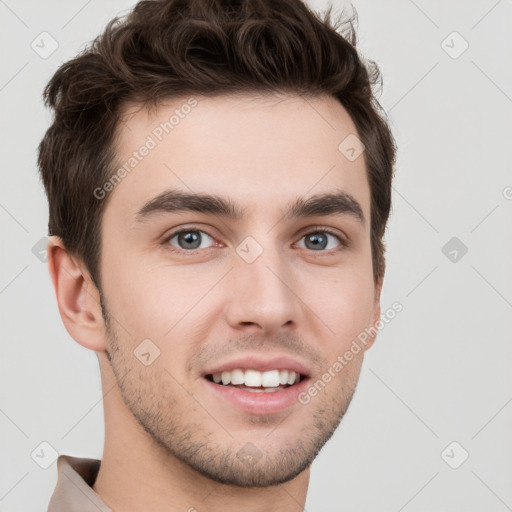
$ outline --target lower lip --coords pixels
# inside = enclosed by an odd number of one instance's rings
[[[269,392],[259,392],[249,391],[231,386],[220,385],[203,378],[209,389],[217,396],[232,403],[236,407],[247,413],[256,414],[271,414],[280,412],[300,402],[298,397],[300,393],[305,391],[308,385],[309,378],[303,378],[299,383],[279,391]]]

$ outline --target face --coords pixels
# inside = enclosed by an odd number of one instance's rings
[[[139,106],[127,107],[115,150],[120,165],[128,164],[108,198],[102,224],[102,299],[106,311],[109,358],[126,406],[146,431],[170,454],[212,480],[242,486],[269,486],[289,481],[307,468],[336,429],[350,403],[360,371],[363,349],[309,400],[300,399],[349,348],[358,335],[379,318],[378,288],[373,281],[370,236],[370,194],[363,156],[350,162],[337,148],[356,128],[344,108],[332,98],[322,96],[305,100],[296,96],[225,96],[174,99],[150,114]],[[286,379],[284,370],[301,372],[300,382],[286,388],[274,379]],[[245,378],[243,385],[216,383],[219,378]],[[267,390],[257,387],[262,375]]]

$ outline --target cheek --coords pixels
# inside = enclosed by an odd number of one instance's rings
[[[105,293],[108,299],[108,310],[130,334],[136,343],[145,338],[150,338],[156,343],[165,341],[188,325],[193,317],[199,303],[219,278],[210,273],[198,276],[197,269],[182,267],[173,268],[159,263],[144,266],[140,260],[131,262],[126,258],[117,265],[111,265],[105,274],[108,278],[104,285]]]
[[[311,305],[312,309],[322,322],[334,332],[337,348],[343,347],[350,344],[353,339],[368,326],[374,306],[374,285],[372,275],[365,272],[359,272],[355,269],[345,273],[341,272],[336,276],[322,282],[315,288],[314,297],[310,286],[308,291],[309,295],[307,303]]]

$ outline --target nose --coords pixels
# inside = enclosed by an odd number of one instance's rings
[[[260,334],[269,335],[283,329],[293,329],[297,327],[302,313],[301,300],[289,261],[285,261],[285,256],[276,249],[265,248],[261,254],[253,261],[249,263],[237,254],[235,258],[234,268],[229,277],[230,283],[227,291],[228,295],[226,311],[227,321],[232,328],[238,330],[256,329]]]

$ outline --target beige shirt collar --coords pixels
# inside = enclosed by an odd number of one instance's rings
[[[100,467],[101,461],[96,459],[84,458],[80,458],[67,455],[60,455],[57,460],[58,476],[58,481],[49,503],[48,512],[113,512],[100,498],[94,491],[92,487],[95,481]]]

